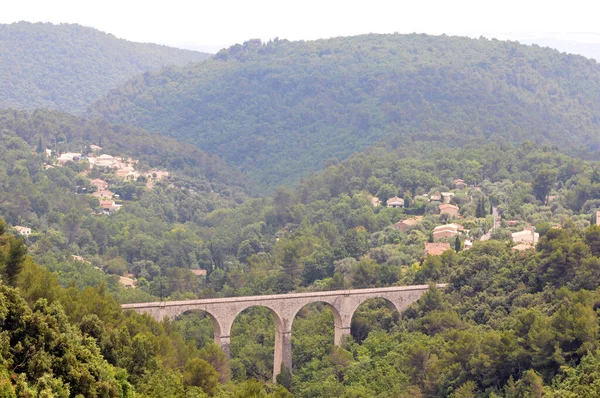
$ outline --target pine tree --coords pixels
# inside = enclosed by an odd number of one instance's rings
[[[482,199],[481,197],[478,201],[476,209],[476,216],[477,218],[481,218],[485,217],[485,205],[483,197]]]
[[[27,251],[27,249],[23,242],[21,238],[18,239],[11,237],[9,241],[10,247],[7,259],[4,268],[4,274],[7,285],[14,286],[16,285],[17,278],[23,266],[23,265]]]
[[[277,383],[285,387],[286,389],[291,390],[292,384],[292,375],[290,370],[282,364],[280,370],[280,374],[277,375],[276,378]]]

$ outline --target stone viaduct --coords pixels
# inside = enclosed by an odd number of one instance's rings
[[[327,304],[333,312],[335,332],[334,343],[340,346],[344,337],[350,334],[350,327],[352,318],[355,311],[364,301],[374,298],[383,298],[397,310],[401,313],[405,308],[419,299],[429,287],[428,285],[407,286],[330,291],[273,295],[224,298],[127,304],[122,305],[122,309],[130,309],[140,313],[146,313],[160,321],[166,318],[173,320],[185,312],[199,310],[206,312],[212,320],[214,327],[214,342],[230,357],[230,331],[235,318],[245,309],[256,306],[260,306],[268,308],[272,314],[275,322],[276,329],[273,376],[274,380],[279,373],[282,365],[292,371],[292,346],[291,337],[293,320],[298,312],[306,305],[319,302]],[[437,287],[445,287],[443,283]]]

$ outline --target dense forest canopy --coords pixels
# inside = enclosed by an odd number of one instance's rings
[[[91,28],[73,24],[59,24],[19,22],[0,26],[0,108],[12,108],[23,109],[46,108],[80,113],[110,90],[136,75],[147,71],[156,70],[168,65],[182,65],[207,59],[209,54],[157,45],[129,42]]]
[[[134,78],[93,106],[92,113],[115,121],[131,123],[192,143],[238,165],[261,185],[273,187],[283,182],[290,182],[322,167],[330,159],[342,159],[381,140],[404,145],[418,140],[435,141],[455,146],[479,139],[518,142],[528,139],[538,144],[555,144],[572,153],[591,155],[598,149],[600,125],[600,68],[595,61],[545,48],[495,40],[419,35],[371,35],[303,42],[251,40],[222,51],[205,63],[148,73]]]

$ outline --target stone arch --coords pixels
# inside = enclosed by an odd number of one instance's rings
[[[316,300],[304,303],[292,312],[290,318],[290,332],[293,325],[293,323],[298,313],[305,307],[312,304],[319,304],[317,303],[325,304],[332,311],[334,319],[334,345],[340,345],[342,341],[343,337],[346,333],[344,333],[346,328],[341,314],[340,309],[330,302],[326,300],[322,300],[316,299]]]
[[[219,320],[212,312],[202,308],[188,308],[179,312],[172,317],[171,320],[174,321],[183,315],[191,313],[202,313],[207,315],[211,321],[213,326],[213,335],[214,341],[217,346],[221,347],[222,326]]]
[[[373,295],[375,296],[367,297],[363,298],[363,299],[358,301],[358,303],[354,309],[353,313],[352,311],[352,315],[353,317],[355,311],[363,304],[368,301],[373,300],[379,299],[385,301],[386,304],[389,308],[394,310],[400,313],[403,311],[403,308],[400,308],[395,301],[390,297],[385,296],[387,295]]]
[[[357,326],[355,316],[360,307],[370,301],[378,300],[383,302],[387,308],[391,310],[396,313],[399,318],[403,310],[390,298],[383,295],[374,295],[369,297],[364,297],[356,301],[353,309],[350,315],[350,323],[352,330],[352,335],[357,338],[355,326]]]
[[[277,309],[265,304],[250,304],[236,308],[236,310],[232,315],[229,322],[227,332],[229,334],[235,320],[245,310],[252,308],[265,308],[270,312],[275,324],[274,354],[273,369],[273,381],[276,382],[276,377],[280,372],[282,364],[287,367],[288,357],[291,362],[291,345],[288,350],[286,343],[287,341],[291,341],[291,337],[287,331],[287,319],[285,319]],[[230,355],[228,350],[228,356]]]
[[[333,343],[339,346],[343,340],[344,335],[346,335],[343,325],[343,320],[338,307],[325,298],[323,299],[317,299],[300,303],[300,304],[290,312],[290,333],[292,333],[294,324],[299,313],[308,306],[320,304],[330,309],[333,316],[334,330]],[[294,361],[291,357],[288,366],[291,371],[293,362]],[[292,340],[290,338],[290,352],[294,346]],[[349,334],[349,326],[347,330]],[[294,359],[298,361],[298,358]]]
[[[248,304],[250,305],[241,306],[237,308],[230,318],[230,322],[228,322],[227,329],[223,331],[225,331],[229,334],[231,330],[233,323],[242,312],[253,307],[264,308],[268,309],[272,316],[277,330],[283,330],[284,326],[284,320],[282,316],[277,309],[271,307],[271,306],[263,304]]]

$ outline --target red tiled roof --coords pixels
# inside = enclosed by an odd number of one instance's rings
[[[425,243],[425,252],[426,254],[435,255],[440,255],[444,252],[448,250],[452,250],[450,244],[446,242],[440,243],[431,243],[427,242],[429,243]]]

